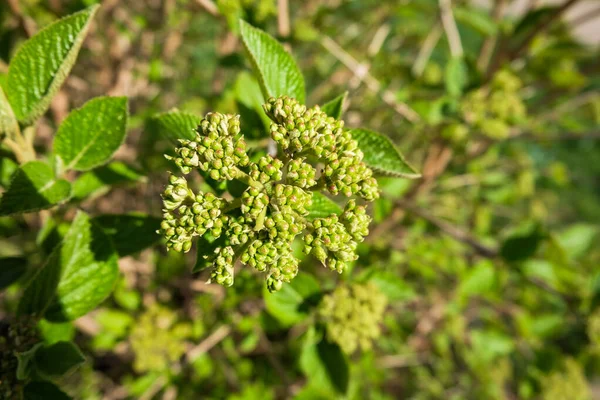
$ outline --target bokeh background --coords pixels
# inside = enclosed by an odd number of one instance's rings
[[[293,53],[307,79],[308,104],[321,104],[347,90],[346,125],[368,127],[387,134],[424,177],[415,181],[381,178],[382,196],[370,209],[374,219],[368,240],[360,248],[361,258],[347,275],[333,276],[310,257],[301,265],[329,289],[368,276],[388,299],[379,337],[370,350],[349,354],[349,399],[600,399],[600,3],[596,1],[340,0],[104,0],[73,71],[38,127],[37,148],[49,148],[55,129],[71,109],[100,94],[128,96],[131,115],[128,140],[115,157],[128,167],[120,185],[79,194],[79,206],[92,214],[142,212],[161,217],[161,196],[171,166],[162,154],[173,150],[152,117],[173,107],[200,115],[210,111],[241,113],[258,89],[239,44],[237,21],[240,17],[276,36]],[[122,277],[113,296],[97,310],[64,328],[87,354],[86,366],[65,379],[64,386],[76,399],[307,399],[340,397],[318,389],[320,383],[303,352],[309,321],[286,327],[265,304],[261,280],[250,271],[240,271],[233,288],[206,284],[207,273],[191,274],[195,256],[169,253],[159,244],[119,260]],[[2,0],[0,7],[0,78],[19,44],[46,24],[97,2],[92,0]],[[0,255],[45,259],[35,245],[39,221],[33,218],[8,219],[0,217]],[[0,319],[9,317],[17,298],[17,289],[0,294]],[[6,168],[0,172],[3,185],[9,178]],[[122,241],[136,240],[123,231]]]

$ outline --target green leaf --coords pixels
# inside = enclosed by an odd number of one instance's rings
[[[21,213],[25,213],[50,208],[67,200],[70,196],[71,190],[71,186],[69,182],[63,179],[59,179],[55,178],[54,173],[49,165],[40,161],[32,161],[23,165],[14,173],[9,187],[0,200],[0,216]]]
[[[472,7],[453,7],[453,14],[457,21],[470,27],[481,34],[487,36],[491,36],[497,34],[498,30],[498,24],[491,18],[489,14],[477,10]]]
[[[347,91],[342,94],[324,104],[321,108],[327,115],[336,119],[340,119],[342,115],[344,106],[348,93]]]
[[[247,139],[252,138],[260,139],[268,136],[269,128],[271,121],[268,116],[264,113],[262,106],[264,102],[263,96],[261,92],[261,88],[259,83],[251,73],[247,71],[243,71],[238,74],[234,87],[235,96],[237,101],[237,108],[245,127],[245,131],[250,130],[250,135],[244,133]]]
[[[418,296],[417,294],[412,286],[410,285],[400,277],[391,272],[383,271],[377,271],[370,276],[368,280],[376,285],[382,293],[392,301],[408,301]]]
[[[97,97],[87,102],[80,108],[71,112],[61,124],[54,139],[54,150],[64,163],[66,170],[71,169],[82,171],[91,169],[107,162],[125,140],[128,114],[126,97]]]
[[[388,137],[376,132],[359,128],[350,130],[353,138],[357,141],[359,148],[363,151],[364,155],[363,161],[375,171],[385,175],[392,176],[415,179],[421,176],[404,158]]]
[[[7,80],[6,95],[19,122],[25,125],[29,125],[42,115],[47,109],[52,99],[68,75],[75,62],[78,53],[89,28],[90,22],[98,9],[96,5],[57,21],[40,31],[24,43],[18,50],[10,62]]]
[[[595,225],[579,223],[571,226],[558,234],[557,240],[566,253],[569,258],[576,259],[585,255],[592,246],[598,236],[600,229]]]
[[[316,218],[323,218],[328,217],[332,214],[339,214],[343,211],[340,206],[328,197],[318,192],[313,192],[312,201],[312,205],[308,208],[309,214],[307,215],[307,219],[312,220]]]
[[[244,46],[249,56],[254,71],[258,78],[265,98],[276,97],[284,95],[294,98],[302,104],[305,100],[305,85],[303,76],[293,57],[289,54],[279,42],[264,31],[254,27],[240,19],[240,32]]]
[[[130,213],[132,214],[110,215],[101,215],[94,218],[93,222],[102,228],[105,234],[110,237],[119,256],[122,257],[137,253],[149,247],[158,241],[160,237],[156,232],[160,227],[161,219],[140,213],[138,214]]]
[[[496,274],[493,263],[488,260],[483,260],[479,262],[465,274],[465,276],[461,277],[460,283],[457,289],[457,294],[460,299],[465,300],[478,295],[484,296],[493,291],[496,283]]]
[[[153,117],[153,121],[158,127],[162,135],[174,144],[179,145],[178,139],[182,139],[193,140],[196,136],[196,128],[200,125],[202,118],[196,115],[187,112],[183,112],[176,109],[171,110],[157,115]]]
[[[99,304],[110,294],[118,277],[117,254],[108,236],[98,227],[91,223],[90,219],[85,213],[80,211],[76,216],[61,245],[55,249],[44,266],[37,273],[26,288],[19,306],[19,314],[28,314],[43,315],[50,321],[66,321],[75,319],[89,312]]]
[[[470,335],[470,337],[474,353],[483,361],[487,363],[491,362],[500,357],[508,355],[513,351],[515,346],[514,339],[500,332],[489,330],[473,330]]]
[[[14,137],[19,131],[19,126],[11,106],[10,105],[2,88],[0,86],[0,140],[5,135],[9,137]]]
[[[301,321],[307,317],[309,308],[316,302],[316,298],[320,295],[320,286],[316,279],[310,275],[304,273],[300,273],[288,284],[284,284],[279,292],[269,293],[265,286],[264,295],[265,305],[268,312],[282,324],[286,326],[290,326]]]
[[[34,357],[35,368],[37,373],[41,376],[47,378],[57,378],[65,374],[69,371],[82,364],[85,360],[85,358],[79,349],[74,343],[68,341],[65,341],[38,348]]]
[[[311,385],[329,388],[340,394],[344,394],[348,391],[349,377],[349,365],[346,357],[339,346],[324,339],[315,344],[309,332],[303,347],[300,359],[300,365],[302,370],[307,377]]]
[[[38,327],[40,334],[44,341],[45,345],[51,345],[60,342],[73,340],[75,333],[75,329],[74,325],[70,322],[54,323],[43,319],[38,322]]]
[[[71,398],[61,390],[54,384],[50,382],[46,381],[35,381],[37,382],[32,382],[26,385],[24,389],[23,396],[23,400],[71,400]]]
[[[527,223],[511,234],[502,244],[500,250],[500,256],[505,260],[509,262],[520,262],[534,256],[543,240],[544,240],[548,237],[541,227],[538,223]]]
[[[447,63],[445,70],[445,84],[447,93],[451,96],[460,96],[463,92],[468,83],[468,68],[462,57],[454,57]]]
[[[26,351],[16,353],[17,363],[16,377],[20,380],[26,380],[35,373],[34,361],[33,363],[36,351],[43,346],[43,343],[38,343]]]
[[[19,166],[13,159],[9,157],[4,154],[0,155],[0,185],[4,188],[8,188],[12,175],[18,170]]]
[[[4,258],[0,258],[0,290],[8,287],[19,280],[23,276],[27,269],[27,260],[23,258],[17,257],[8,257]]]
[[[118,161],[113,162],[86,172],[80,175],[73,184],[73,190],[72,195],[74,199],[79,200],[89,197],[94,197],[107,192],[114,186],[122,184],[137,182],[145,180],[145,177],[138,171],[125,163]]]

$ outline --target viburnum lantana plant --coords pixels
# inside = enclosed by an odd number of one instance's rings
[[[210,281],[229,287],[234,284],[234,265],[238,261],[265,274],[267,290],[276,292],[297,275],[300,261],[294,253],[292,244],[299,241],[304,253],[313,256],[325,266],[340,273],[344,272],[350,263],[358,258],[357,245],[365,239],[371,219],[365,206],[380,196],[375,173],[401,177],[418,177],[386,137],[378,133],[362,129],[347,129],[341,119],[345,94],[322,106],[304,106],[304,79],[293,59],[274,38],[242,21],[240,27],[242,40],[254,70],[265,102],[251,105],[255,111],[266,115],[258,129],[269,144],[270,151],[257,151],[247,144],[247,132],[255,133],[256,127],[246,127],[239,115],[211,112],[201,118],[174,110],[158,116],[158,122],[178,140],[174,154],[165,156],[184,174],[172,174],[163,195],[163,220],[159,231],[166,241],[167,248],[179,252],[189,252],[195,239],[199,241],[197,268],[212,267]],[[193,189],[188,177],[196,169],[213,187],[210,191]],[[214,184],[242,189],[223,193],[214,189]]]
[[[317,106],[309,108],[286,96],[269,99],[263,107],[265,112],[272,121],[270,128],[271,137],[281,150],[276,158],[267,154],[254,161],[250,160],[241,127],[239,116],[210,113],[201,121],[194,140],[181,139],[174,158],[168,155],[185,175],[198,168],[216,181],[237,179],[248,185],[241,196],[228,201],[211,193],[191,190],[185,177],[172,175],[163,195],[165,216],[160,228],[171,250],[187,252],[192,246],[192,240],[209,232],[215,239],[224,236],[223,244],[215,249],[214,254],[208,256],[212,262],[211,281],[230,287],[234,281],[234,263],[238,260],[266,274],[267,287],[271,291],[279,290],[284,282],[288,283],[297,275],[299,260],[293,255],[292,242],[301,234],[305,253],[313,255],[326,266],[341,273],[345,270],[347,263],[356,259],[356,246],[367,235],[370,219],[363,205],[358,205],[354,199],[348,200],[341,215],[332,214],[323,218],[308,218],[314,192],[323,191],[347,197],[357,196],[369,202],[378,197],[377,183],[372,170],[363,161],[363,154],[348,130],[344,130],[343,121],[330,117]]]

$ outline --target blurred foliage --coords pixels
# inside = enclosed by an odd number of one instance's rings
[[[276,0],[221,0],[214,2],[185,0],[103,1],[71,75],[38,127],[37,149],[49,148],[53,132],[69,110],[100,94],[128,96],[131,116],[127,141],[117,154],[118,163],[77,174],[75,204],[98,215],[139,211],[160,217],[160,195],[172,165],[161,155],[173,147],[154,115],[174,108],[197,115],[213,110],[240,114],[256,143],[265,139],[265,121],[255,106],[263,101],[236,34],[238,17],[269,32],[292,50],[306,78],[308,105],[323,104],[348,90],[344,119],[349,127],[369,126],[387,134],[424,176],[416,181],[381,179],[382,195],[369,210],[374,217],[369,238],[358,247],[360,257],[346,274],[334,276],[311,257],[303,258],[300,275],[279,293],[269,294],[250,270],[236,272],[236,285],[228,289],[206,284],[207,272],[192,273],[195,257],[165,251],[162,245],[152,246],[156,221],[100,216],[99,221],[127,224],[126,234],[119,228],[105,227],[125,257],[119,259],[121,277],[114,292],[101,308],[72,323],[58,324],[43,320],[37,325],[45,344],[73,338],[88,359],[83,367],[61,380],[61,387],[75,398],[336,399],[593,399],[600,390],[600,59],[598,47],[580,43],[553,7],[535,7],[520,15],[480,7],[468,0],[453,1],[451,10],[463,53],[457,51],[437,1],[323,0],[289,1],[290,33],[281,30]],[[59,208],[51,218],[0,217],[0,268],[5,269],[0,278],[1,352],[6,350],[10,322],[16,311],[20,290],[47,257],[47,244],[59,240],[71,215]],[[0,4],[0,86],[5,82],[6,67],[14,52],[33,30],[97,2],[93,0],[13,0]],[[332,314],[336,323],[372,326],[373,332],[358,329],[371,343],[355,350],[331,322]],[[5,148],[0,150],[0,185],[4,190],[18,165]],[[371,315],[360,306],[341,315],[344,306],[360,301],[352,287],[360,287],[366,302],[378,303]],[[12,376],[15,360],[3,357],[0,387]],[[208,191],[212,182],[198,179],[192,183]],[[584,23],[598,25],[599,17]],[[493,3],[510,6],[510,0]]]

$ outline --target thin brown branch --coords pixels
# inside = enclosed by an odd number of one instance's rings
[[[568,21],[569,25],[573,26],[574,27],[578,27],[591,21],[599,17],[600,17],[600,7],[590,11],[589,11],[573,19]]]
[[[442,35],[443,30],[440,24],[436,24],[426,37],[421,47],[413,65],[412,70],[413,75],[417,77],[421,76],[430,58],[433,51],[437,45]]]
[[[387,24],[383,24],[378,28],[369,45],[367,50],[367,54],[369,57],[373,57],[378,54],[382,47],[391,30],[390,26]]]
[[[469,233],[455,226],[450,223],[440,219],[417,207],[408,201],[400,200],[396,202],[396,204],[407,211],[427,221],[451,237],[470,246],[479,254],[488,258],[494,258],[498,256],[498,250],[483,244]]]
[[[278,16],[278,32],[281,37],[285,38],[290,35],[290,26],[289,7],[288,0],[277,0]]]
[[[529,45],[534,38],[540,33],[544,31],[556,20],[568,9],[572,6],[576,4],[579,0],[567,0],[551,14],[546,18],[532,30],[515,50],[509,53],[509,60],[512,60],[518,57]]]
[[[333,40],[329,36],[324,36],[321,41],[322,46],[327,50],[336,58],[346,66],[355,76],[359,78],[361,82],[364,81],[368,88],[372,91],[379,94],[382,99],[387,105],[391,107],[400,115],[409,121],[414,123],[420,120],[419,115],[411,108],[407,104],[397,101],[394,94],[388,90],[383,90],[380,82],[372,76],[364,64],[359,62],[342,48]]]
[[[477,65],[480,71],[487,71],[495,48],[498,40],[499,32],[494,35],[487,37],[483,44],[477,61]],[[502,18],[504,14],[507,5],[506,0],[497,0],[492,11],[492,19],[497,25]]]
[[[195,2],[207,12],[211,15],[217,17],[215,16],[220,16],[220,13],[218,8],[216,4],[211,0],[195,0]]]
[[[37,28],[35,23],[30,17],[26,16],[22,13],[20,5],[18,0],[7,0],[9,8],[11,9],[11,11],[17,18],[21,27],[28,37],[32,37],[36,32]]]
[[[398,354],[396,355],[391,355],[383,356],[377,360],[377,364],[382,368],[386,369],[395,368],[401,368],[425,364],[425,362],[419,354]]]
[[[596,140],[600,139],[600,131],[592,131],[579,133],[572,132],[556,134],[546,135],[542,136],[538,134],[530,133],[523,133],[515,135],[510,137],[509,140],[524,140],[545,142],[552,141],[560,141],[583,140]]]
[[[439,0],[440,14],[443,27],[447,37],[452,57],[463,57],[463,48],[459,32],[452,11],[452,7],[451,0]]]
[[[507,61],[511,61],[519,57],[524,50],[527,49],[533,39],[539,34],[543,32],[547,29],[558,19],[562,16],[564,12],[577,3],[580,0],[566,0],[561,6],[557,8],[549,15],[534,27],[515,49],[510,51],[505,51],[502,49],[506,48],[506,43],[501,44],[501,51],[498,51],[491,68],[490,68],[488,76],[490,76],[502,66]]]
[[[200,356],[208,351],[215,346],[231,333],[231,327],[227,325],[223,325],[218,328],[210,335],[199,344],[188,352],[186,358],[188,362],[192,362]]]

